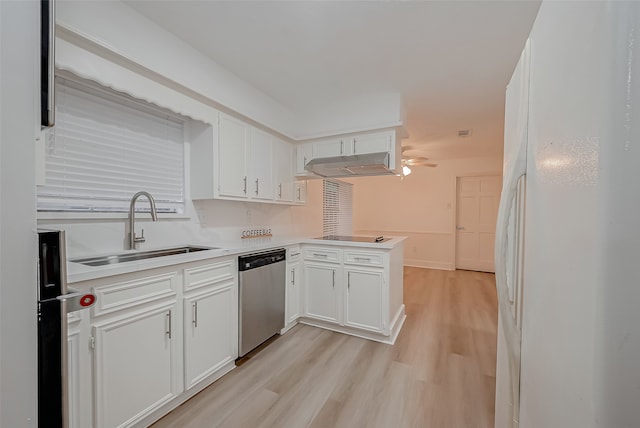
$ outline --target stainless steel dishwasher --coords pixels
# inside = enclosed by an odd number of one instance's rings
[[[251,254],[239,257],[239,356],[241,357],[280,331],[284,327],[285,307],[285,249],[279,249],[273,251]]]

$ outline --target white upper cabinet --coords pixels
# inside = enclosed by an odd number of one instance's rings
[[[319,158],[350,155],[353,153],[350,139],[346,138],[334,138],[331,139],[319,141],[312,143],[312,158]]]
[[[294,183],[294,203],[302,205],[306,203],[307,197],[307,180],[299,180]]]
[[[381,132],[377,133],[364,134],[352,137],[349,138],[349,145],[353,154],[377,153],[380,152],[388,152],[392,150],[392,140],[396,140],[392,132]]]
[[[289,202],[293,201],[293,193],[294,191],[292,167],[293,169],[293,149],[292,145],[284,141],[275,139],[273,142],[273,170],[274,181],[273,185],[274,193],[274,198],[276,201]]]
[[[265,132],[252,127],[250,130],[250,157],[249,180],[247,196],[252,199],[273,200],[273,193],[272,162],[272,141],[273,137]]]
[[[312,158],[312,143],[299,143],[295,145],[295,176],[314,176],[313,174],[305,170],[306,165]]]
[[[249,134],[249,125],[225,114],[221,113],[219,119],[218,160],[216,164],[218,168],[218,191],[220,196],[238,197],[245,198],[248,194],[249,181],[248,172]]]
[[[214,125],[193,121],[189,125],[190,139],[190,183],[192,199],[226,199],[276,203],[295,204],[304,203],[302,199],[294,199],[293,148],[292,144],[278,139],[268,133],[223,113],[219,113],[219,118]]]

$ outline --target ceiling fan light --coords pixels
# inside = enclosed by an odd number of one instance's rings
[[[409,176],[407,175],[411,174],[411,169],[406,165],[405,164],[402,168],[402,171],[404,176]]]

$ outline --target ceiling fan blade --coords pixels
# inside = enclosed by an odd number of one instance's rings
[[[436,164],[431,162],[427,162],[428,158],[422,157],[418,157],[420,158],[403,159],[403,165],[405,165],[411,167],[425,166],[430,167],[435,167],[438,165]]]
[[[420,163],[426,162],[429,159],[426,157],[416,157],[412,158],[404,159],[404,162],[408,165],[417,165]]]
[[[405,151],[409,151],[418,149],[418,146],[414,145],[404,145],[401,147],[401,151],[404,153]]]

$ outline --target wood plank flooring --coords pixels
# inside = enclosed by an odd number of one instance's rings
[[[495,366],[497,320],[497,304],[493,274],[467,271],[444,271],[405,267],[404,291],[407,319],[395,345],[391,346],[303,325],[299,325],[275,340],[246,362],[156,423],[152,428],[210,428],[214,427],[245,428],[275,427],[282,428],[332,428],[343,427],[390,428],[409,427],[442,428],[488,428],[494,425]]]

